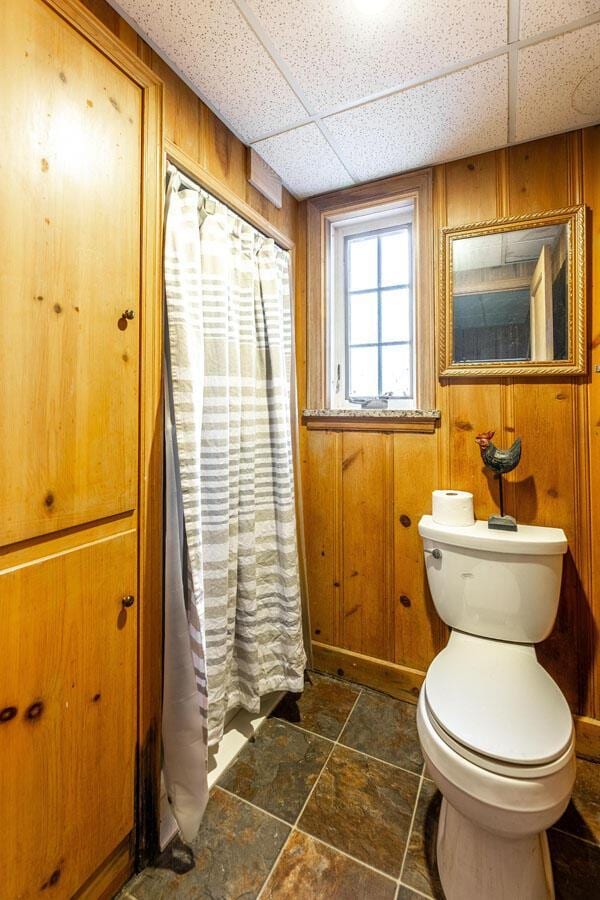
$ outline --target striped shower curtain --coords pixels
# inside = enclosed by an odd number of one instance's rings
[[[304,654],[297,550],[290,411],[291,312],[289,254],[201,189],[183,189],[179,173],[170,166],[165,242],[165,279],[171,400],[187,557],[187,609],[191,655],[198,693],[208,701],[197,704],[204,715],[208,745],[220,741],[227,710],[239,706],[258,713],[260,697],[270,691],[303,689]]]

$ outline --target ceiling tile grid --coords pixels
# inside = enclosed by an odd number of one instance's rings
[[[291,128],[306,120],[307,111],[235,5],[231,0],[169,0],[161,3],[156,0],[121,0],[113,6],[127,14],[167,61],[172,63],[191,85],[246,143],[259,135]]]
[[[571,23],[583,18],[600,12],[600,0],[542,0],[520,0],[520,38],[524,39]]]
[[[503,55],[452,74],[335,115],[324,120],[353,171],[357,171],[367,180],[479,152],[506,144],[508,111],[507,56]]]
[[[477,153],[600,121],[600,0],[453,0],[452,5],[445,0],[109,0],[244,142],[251,144],[280,175],[288,189],[300,198],[382,176]]]
[[[253,147],[280,176],[294,195],[301,198],[352,185],[354,180],[342,164],[316,124],[312,123],[253,144]]]
[[[519,50],[518,63],[518,92],[516,140],[521,141],[536,137],[544,133],[548,134],[586,125],[600,120],[600,23],[547,40]]]
[[[507,0],[455,0],[450,4],[445,0],[407,0],[386,3],[378,16],[367,9],[362,12],[352,0],[305,0],[301,3],[272,0],[246,0],[259,17],[289,68],[295,81],[308,99],[315,113],[320,115],[425,76],[449,65],[470,60],[505,44],[507,31]]]

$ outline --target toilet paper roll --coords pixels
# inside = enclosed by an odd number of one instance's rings
[[[432,494],[432,518],[437,524],[456,526],[472,526],[475,522],[473,507],[473,496],[471,492],[446,490],[435,490]]]

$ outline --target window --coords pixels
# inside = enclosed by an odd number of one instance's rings
[[[415,312],[414,307],[413,204],[409,202],[395,208],[364,212],[331,224],[330,320],[331,372],[330,396],[332,408],[359,408],[363,403],[378,398],[385,398],[390,409],[416,407]]]

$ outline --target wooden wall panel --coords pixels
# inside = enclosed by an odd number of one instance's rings
[[[507,190],[509,206],[508,215],[518,215],[545,211],[569,205],[569,135],[561,134],[537,141],[508,148],[508,165],[509,169]]]
[[[333,432],[310,432],[303,454],[303,490],[305,520],[310,523],[310,528],[306,530],[306,560],[310,591],[310,612],[312,636],[315,640],[332,645],[339,639],[338,614],[339,581],[338,562],[339,551],[338,530],[338,478],[340,437]]]
[[[551,637],[539,648],[540,659],[560,685],[574,712],[600,718],[600,675],[598,657],[600,618],[600,543],[597,524],[600,519],[600,375],[592,371],[588,378],[517,380],[511,378],[436,382],[436,404],[443,414],[436,435],[395,435],[393,457],[394,529],[394,594],[390,614],[380,621],[380,629],[394,632],[394,662],[408,673],[426,669],[445,633],[424,593],[419,537],[398,524],[398,513],[409,505],[416,517],[429,509],[432,487],[451,487],[473,491],[476,515],[482,519],[497,510],[498,494],[497,483],[484,470],[474,438],[478,430],[493,429],[499,445],[508,446],[518,434],[523,438],[523,457],[519,468],[507,478],[505,497],[508,510],[521,521],[563,527],[569,539],[558,618]],[[446,164],[434,168],[433,191],[436,251],[440,227],[481,221],[503,215],[520,215],[584,202],[593,209],[589,221],[588,254],[594,244],[588,294],[590,313],[592,363],[600,366],[600,128],[596,127]],[[385,491],[379,486],[374,499],[369,477],[354,479],[352,490],[364,496],[353,496],[352,506],[344,504],[340,547],[344,546],[348,515],[359,516],[364,504],[376,510]],[[356,443],[374,458],[360,463],[382,478],[381,453],[375,440],[368,448],[357,435]],[[381,578],[382,541],[376,539],[371,550],[372,558],[360,560],[374,578]],[[398,608],[400,592],[408,597],[412,605]],[[383,673],[385,669],[384,649],[379,651]],[[345,449],[351,445],[350,435],[344,434]],[[381,603],[379,615],[387,615]]]
[[[393,609],[394,637],[394,662],[423,671],[444,643],[445,629],[436,613],[428,588],[423,562],[422,541],[418,533],[418,522],[422,515],[429,512],[431,492],[439,486],[437,434],[395,434],[393,438],[394,490],[394,586]]]
[[[583,195],[589,208],[588,223],[588,248],[589,264],[588,295],[592,301],[589,319],[590,337],[590,374],[587,385],[585,410],[587,414],[588,434],[589,470],[580,469],[580,482],[589,487],[589,521],[592,527],[588,536],[592,576],[588,580],[587,591],[582,592],[580,607],[581,620],[578,630],[579,654],[588,663],[580,678],[581,708],[590,715],[600,719],[600,459],[600,125],[583,131]]]
[[[359,433],[347,432],[342,435],[342,464],[341,526],[342,538],[342,625],[341,646],[352,651],[383,659],[391,659],[391,636],[389,628],[382,627],[382,623],[389,621],[390,594],[389,571],[390,539],[389,528],[392,506],[391,436],[377,433]]]

